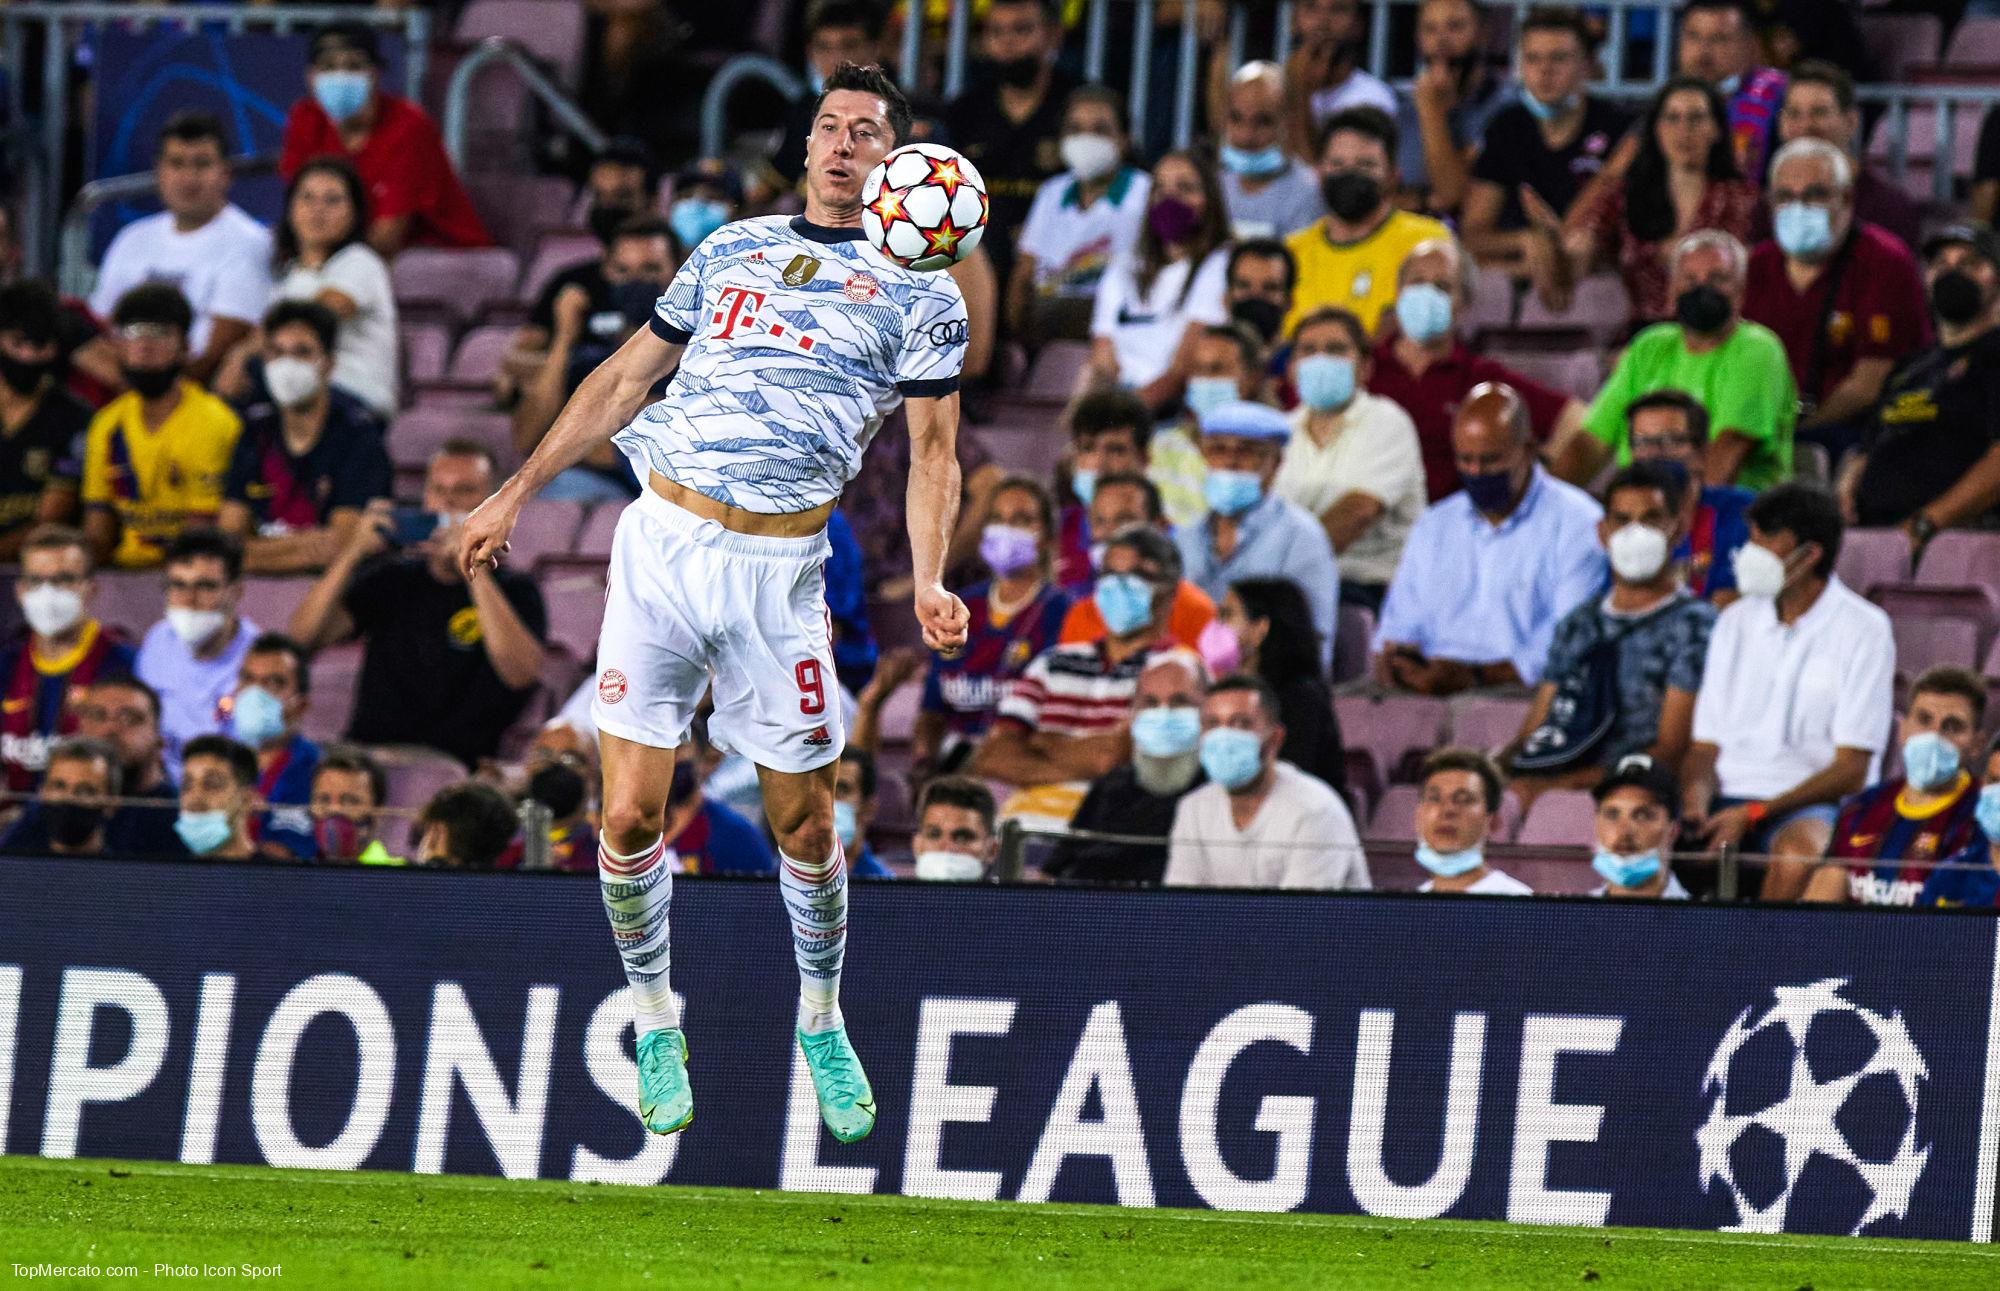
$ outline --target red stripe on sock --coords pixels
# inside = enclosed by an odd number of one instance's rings
[[[636,858],[623,858],[612,855],[601,839],[598,851],[598,863],[603,870],[620,877],[631,877],[646,872],[662,859],[665,849],[665,841],[663,836],[646,852]]]

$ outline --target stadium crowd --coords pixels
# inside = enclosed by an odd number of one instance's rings
[[[2000,608],[2000,239],[1987,224],[2000,191],[2000,112],[1988,117],[1965,211],[1924,206],[1866,162],[1853,6],[1691,0],[1681,11],[1669,79],[1642,104],[1594,94],[1600,27],[1575,9],[1537,8],[1509,25],[1474,0],[1415,5],[1416,77],[1397,89],[1361,68],[1366,18],[1357,0],[1300,0],[1287,61],[1231,64],[1207,4],[1196,146],[1159,148],[1160,122],[1127,122],[1125,86],[1083,84],[1059,4],[987,0],[967,90],[949,103],[918,98],[919,136],[958,147],[983,173],[993,216],[978,252],[953,269],[973,320],[959,452],[966,492],[950,555],[972,641],[951,660],[912,648],[902,510],[909,444],[892,419],[835,514],[826,588],[848,730],[835,816],[856,873],[963,881],[992,870],[1005,820],[1048,835],[1033,872],[1054,881],[1529,893],[1500,845],[1538,846],[1609,895],[1683,898],[1711,883],[1720,848],[1757,855],[1764,899],[1991,905],[2000,897],[2000,764],[1985,733]],[[17,275],[0,288],[0,557],[19,561],[0,743],[12,806],[0,851],[595,870],[592,609],[611,519],[638,487],[611,446],[550,485],[508,568],[468,583],[454,559],[459,523],[541,439],[576,383],[639,326],[691,247],[733,218],[793,209],[812,96],[795,105],[771,146],[664,167],[644,140],[620,137],[589,162],[573,204],[597,251],[539,268],[436,362],[419,363],[420,340],[452,342],[451,275],[495,243],[422,105],[386,92],[370,28],[320,29],[285,129],[281,215],[268,229],[232,202],[229,131],[199,111],[166,120],[154,151],[162,209],[117,231],[86,301]],[[752,769],[698,727],[670,794],[668,838],[692,872],[774,873]],[[801,33],[815,84],[843,62],[885,61],[889,15],[869,0],[819,0]],[[521,838],[522,802],[547,840]]]

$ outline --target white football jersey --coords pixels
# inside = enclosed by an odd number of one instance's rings
[[[705,238],[680,269],[657,305],[651,327],[663,340],[687,346],[665,394],[613,438],[643,480],[649,469],[720,502],[761,514],[804,512],[836,497],[860,468],[863,453],[883,420],[905,396],[935,397],[956,391],[967,347],[968,316],[962,296],[948,273],[908,271],[877,253],[859,228],[816,227],[801,216],[767,216],[728,224]]]

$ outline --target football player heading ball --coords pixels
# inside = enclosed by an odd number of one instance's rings
[[[846,863],[833,826],[833,781],[844,738],[823,596],[826,519],[885,416],[906,401],[911,454],[907,507],[917,614],[926,646],[949,653],[965,644],[968,612],[941,580],[961,487],[955,449],[968,313],[950,275],[908,270],[874,250],[861,230],[863,181],[911,129],[908,102],[880,68],[843,65],[824,81],[808,140],[804,214],[748,219],[722,226],[692,250],[643,328],[584,380],[528,462],[466,520],[460,555],[470,577],[500,559],[524,502],[608,437],[623,450],[646,489],[621,515],[612,546],[595,707],[603,772],[600,887],[635,1009],[641,1119],[656,1134],[682,1130],[694,1115],[678,1006],[668,982],[672,856],[662,832],[673,762],[704,692],[713,687],[712,739],[756,762],[767,818],[781,850],[780,881],[801,982],[796,1028],[827,1128],[844,1143],[867,1135],[875,1119],[874,1096],[845,1030],[838,995],[846,932]],[[679,365],[665,398],[648,405],[647,392]]]

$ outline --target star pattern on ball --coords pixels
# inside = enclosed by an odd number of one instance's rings
[[[881,223],[885,232],[898,220],[909,220],[904,205],[905,190],[885,186],[867,207]]]
[[[956,159],[928,157],[929,173],[923,182],[936,184],[943,189],[948,200],[955,198],[959,188],[967,183],[960,170]]]
[[[935,227],[922,230],[926,243],[925,255],[936,255],[955,256],[960,242],[968,230],[958,226],[947,216]]]

